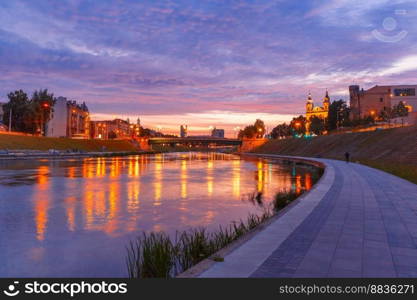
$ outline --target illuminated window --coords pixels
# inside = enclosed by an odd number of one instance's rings
[[[404,88],[400,89],[394,89],[394,95],[398,97],[399,96],[415,96],[416,94],[415,88]]]

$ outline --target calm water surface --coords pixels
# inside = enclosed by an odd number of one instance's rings
[[[171,234],[178,230],[201,226],[214,229],[221,225],[229,225],[232,221],[246,218],[249,213],[261,213],[261,208],[247,200],[250,193],[263,192],[265,206],[279,189],[295,190],[310,189],[316,170],[308,166],[295,166],[279,164],[256,158],[242,158],[232,155],[209,153],[172,153],[168,154],[105,158],[89,158],[78,160],[45,160],[0,162],[0,277],[123,277],[127,275],[125,264],[125,245],[142,231],[166,231]]]

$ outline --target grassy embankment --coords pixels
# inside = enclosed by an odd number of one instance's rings
[[[252,151],[258,153],[328,158],[344,160],[344,152],[348,151],[351,155],[351,160],[357,162],[377,168],[408,180],[417,184],[417,126],[416,126],[369,132],[364,132],[323,136],[315,137],[309,140],[299,139],[273,140]]]
[[[13,150],[35,150],[46,151],[50,149],[63,150],[70,150],[75,149],[88,152],[102,151],[105,146],[105,151],[114,152],[134,152],[138,150],[133,144],[126,140],[81,140],[65,138],[51,138],[43,137],[25,136],[4,134],[0,134],[0,150],[4,149]]]

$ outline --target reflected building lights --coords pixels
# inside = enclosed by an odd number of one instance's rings
[[[75,231],[76,226],[75,221],[75,210],[76,198],[74,197],[69,197],[65,200],[67,219],[67,225],[69,230],[71,231]]]
[[[305,188],[307,191],[311,189],[312,185],[312,180],[311,175],[310,173],[306,173],[305,176]]]
[[[98,177],[102,177],[106,175],[106,163],[104,158],[99,158],[97,159],[96,170],[96,176]]]
[[[110,171],[110,177],[118,177],[120,174],[120,169],[121,165],[120,162],[120,158],[118,157],[114,157],[111,162]]]
[[[161,205],[162,189],[162,178],[163,180],[162,170],[163,158],[161,154],[160,154],[156,156],[155,165],[155,169],[154,188],[154,201],[153,206],[157,206]]]
[[[213,192],[213,179],[214,181],[213,174],[213,164],[214,164],[212,160],[208,160],[207,165],[207,192],[208,196],[212,196]]]
[[[241,165],[240,167],[241,161],[239,160],[233,160],[232,163],[232,192],[233,196],[240,199],[241,195],[240,194],[240,179],[241,181],[240,175]]]
[[[187,172],[187,161],[183,159],[182,161],[181,159],[181,176],[180,174],[181,182],[181,198],[185,199],[187,196],[187,177],[188,179]]]
[[[128,223],[126,227],[128,231],[134,231],[137,229],[136,224],[137,220],[139,219],[140,201],[139,197],[140,193],[140,181],[136,181],[129,182],[127,188],[127,195],[128,193],[127,202],[127,210],[129,214],[130,214]]]
[[[35,210],[36,237],[40,241],[44,240],[47,227],[48,220],[49,200],[49,192],[50,188],[49,183],[49,166],[39,166],[37,174],[37,183],[36,190],[34,198],[35,204],[34,210]]]
[[[75,178],[75,167],[69,167],[67,170],[67,177],[70,178]]]
[[[295,181],[296,189],[296,194],[300,194],[302,189],[301,179],[301,175],[297,174],[299,175],[296,175]]]
[[[203,222],[209,224],[221,218],[221,213],[216,210],[218,199],[212,196],[221,191],[232,195],[232,199],[241,199],[243,193],[258,190],[269,201],[276,190],[291,190],[298,194],[312,188],[314,173],[309,172],[301,166],[296,168],[288,165],[278,166],[267,161],[246,161],[219,154],[210,153],[205,156],[201,154],[180,154],[173,159],[169,155],[139,156],[124,158],[103,158],[83,160],[82,165],[78,162],[74,165],[65,164],[65,172],[56,172],[53,164],[40,166],[37,170],[33,207],[36,235],[36,239],[40,241],[45,240],[47,229],[55,220],[49,211],[52,201],[50,191],[56,193],[48,173],[65,174],[65,177],[77,179],[66,181],[62,194],[57,196],[62,206],[59,216],[64,218],[62,222],[66,231],[100,231],[112,236],[138,230],[139,219],[144,225],[153,215],[157,218],[153,224],[161,224],[166,227],[164,218],[174,214],[160,211],[164,202],[164,209],[177,209],[176,217],[183,224]],[[187,211],[204,209],[197,219]],[[153,206],[151,216],[145,216],[142,210],[148,209]],[[169,182],[171,186],[163,186],[165,176],[165,183]],[[78,178],[81,172],[85,178]],[[196,196],[200,200],[194,202]],[[216,193],[213,192],[216,183]],[[222,172],[223,168],[228,172]],[[239,205],[236,201],[233,205]],[[167,202],[173,200],[178,202]],[[145,226],[146,230],[151,229]]]
[[[128,187],[128,199],[127,206],[128,212],[132,214],[136,213],[139,209],[140,201],[139,202],[140,186],[140,181],[132,181],[134,182],[129,182]]]
[[[108,234],[112,234],[113,233],[118,229],[118,225],[119,197],[119,190],[120,186],[118,182],[112,182],[109,186],[109,193],[108,198],[109,208],[106,220],[107,221],[105,227],[104,231]]]
[[[263,192],[264,188],[264,172],[263,167],[264,169],[264,165],[263,161],[259,160],[257,164],[257,191],[259,192]]]

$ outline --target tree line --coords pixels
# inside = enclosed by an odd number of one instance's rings
[[[408,115],[408,110],[402,101],[391,108],[386,108],[374,116],[366,116],[362,118],[354,119],[350,118],[351,109],[343,99],[335,101],[333,101],[329,107],[328,117],[326,119],[314,116],[310,119],[310,125],[309,130],[311,134],[319,135],[336,130],[340,128],[349,127],[355,127],[361,125],[368,125],[373,124],[378,121],[390,122],[392,118],[404,117]],[[270,133],[270,137],[275,139],[280,138],[284,138],[293,136],[305,136],[307,132],[307,119],[302,115],[295,117],[288,123],[282,123],[273,128]],[[266,132],[264,122],[261,120],[257,119],[254,125],[247,126],[239,132],[238,138],[259,138],[264,136]]]
[[[18,90],[11,92],[7,95],[9,101],[3,105],[3,123],[8,126],[11,126],[12,131],[15,131],[27,133],[44,135],[45,128],[45,124],[51,119],[53,111],[53,107],[55,103],[55,99],[53,94],[49,93],[47,89],[40,89],[33,92],[30,98],[23,90]]]

